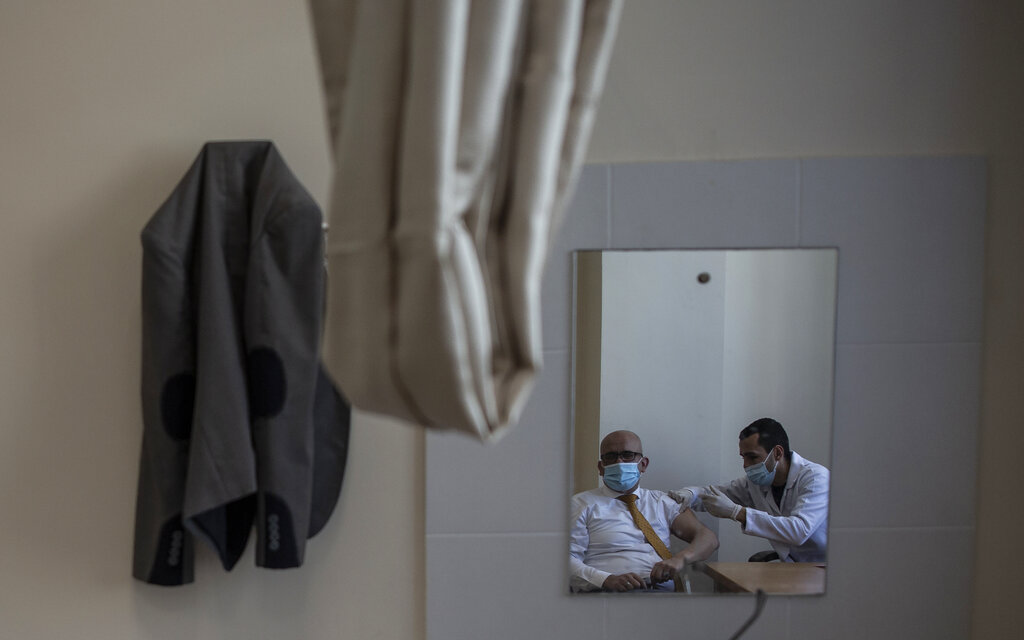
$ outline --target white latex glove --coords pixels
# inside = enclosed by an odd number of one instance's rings
[[[672,490],[668,492],[670,497],[682,506],[682,510],[690,507],[695,497],[694,492],[689,489],[682,488],[677,490]]]
[[[713,486],[708,486],[703,489],[702,494],[702,503],[706,511],[714,516],[721,518],[725,518],[736,519],[742,507],[736,504],[725,495]]]

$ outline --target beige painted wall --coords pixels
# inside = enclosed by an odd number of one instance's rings
[[[273,138],[293,170],[322,203],[327,192],[328,158],[314,50],[303,0],[59,1],[2,0],[0,8],[0,358],[0,639],[290,638],[415,638],[421,634],[423,611],[422,434],[402,425],[358,417],[354,426],[350,464],[341,502],[330,524],[307,548],[307,566],[296,571],[255,570],[251,552],[227,575],[207,553],[200,557],[195,585],[167,590],[130,580],[135,487],[141,434],[139,384],[141,229],[208,139]]]
[[[203,556],[192,588],[165,590],[138,584],[128,578],[139,430],[138,378],[140,230],[207,139],[265,137],[274,139],[293,169],[322,203],[327,190],[328,160],[312,44],[302,0],[62,1],[0,1],[0,469],[0,638],[137,638],[350,637],[421,638],[424,596],[421,434],[403,425],[358,417],[353,436],[353,456],[339,512],[308,550],[308,567],[288,572],[255,571],[250,556],[230,575]],[[600,162],[821,155],[986,153],[993,156],[989,226],[984,413],[981,433],[975,638],[1008,637],[1023,625],[1018,586],[1005,577],[1022,519],[1013,491],[1019,474],[1012,447],[1024,418],[1019,396],[1022,380],[1022,192],[1022,8],[1011,0],[778,0],[771,2],[629,0],[589,158]]]
[[[594,160],[607,161],[743,158],[756,157],[964,153],[983,150],[976,104],[984,79],[978,75],[982,43],[980,3],[951,0],[778,0],[767,2],[720,0],[713,2],[666,0],[628,0],[590,155]]]

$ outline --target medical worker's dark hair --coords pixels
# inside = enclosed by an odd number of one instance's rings
[[[739,439],[742,440],[752,435],[758,434],[758,445],[769,452],[777,445],[782,445],[786,459],[790,460],[792,456],[787,433],[779,422],[768,417],[756,420],[742,430],[739,435]]]

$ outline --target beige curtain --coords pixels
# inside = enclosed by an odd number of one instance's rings
[[[620,0],[310,0],[335,158],[328,242],[329,286],[325,361],[349,400],[360,409],[398,417],[432,428],[453,429],[491,440],[516,421],[542,363],[540,315],[541,278],[548,247],[575,183],[604,79],[620,10]]]

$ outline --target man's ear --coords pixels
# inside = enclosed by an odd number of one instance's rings
[[[603,477],[604,469],[603,461],[599,460],[597,462],[597,467],[599,474],[599,475]]]
[[[641,460],[638,466],[638,467],[641,472],[645,472],[649,462],[649,457],[648,459],[645,455]]]

